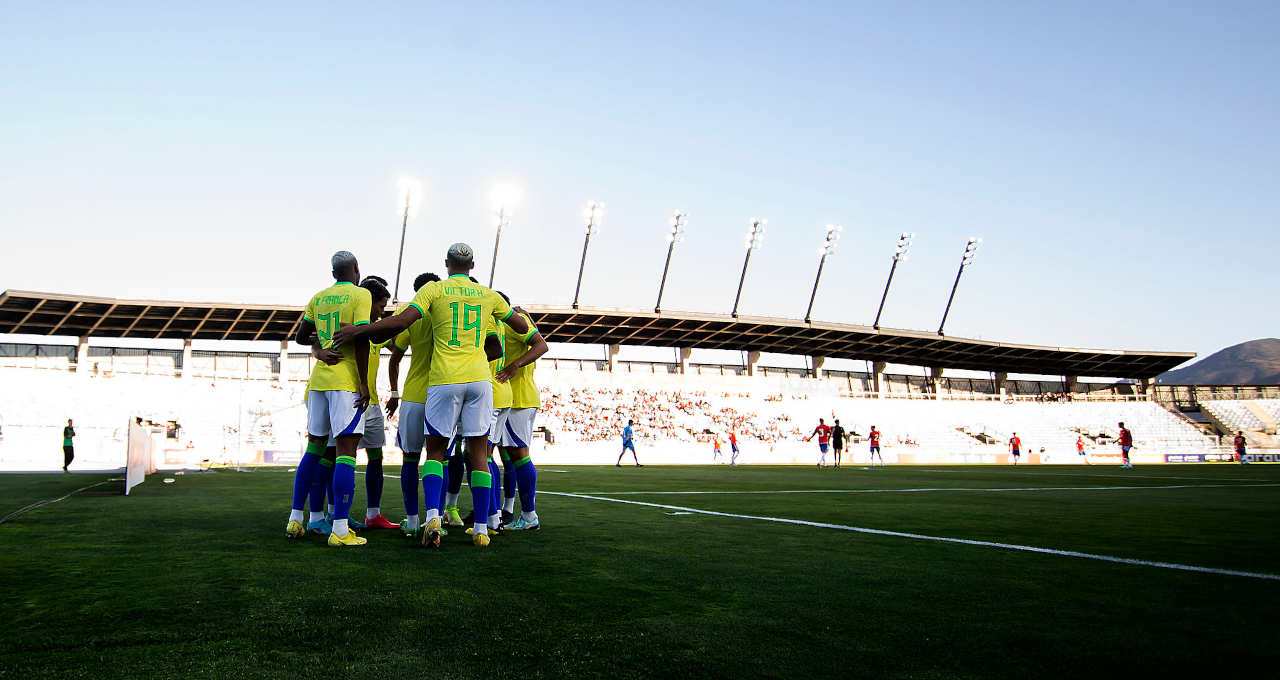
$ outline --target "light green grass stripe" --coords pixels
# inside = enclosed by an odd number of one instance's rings
[[[793,519],[719,512],[686,507],[581,494],[540,490],[539,494],[644,506],[722,517],[762,521],[840,530],[875,535],[985,547],[1095,560],[1123,564],[1211,574],[1235,576],[1267,580],[1280,581],[1280,574],[1241,571],[1145,560],[1031,546],[911,533]]]

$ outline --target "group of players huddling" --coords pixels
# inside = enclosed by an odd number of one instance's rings
[[[400,409],[397,443],[404,455],[400,477],[406,517],[398,528],[427,547],[439,548],[448,526],[466,526],[456,504],[467,469],[472,500],[472,526],[466,529],[475,546],[489,546],[491,534],[514,530],[537,530],[540,526],[535,507],[537,473],[528,452],[539,401],[533,363],[549,349],[528,315],[503,295],[477,283],[469,274],[475,263],[471,246],[455,242],[446,254],[447,279],[425,272],[414,281],[415,298],[384,319],[383,311],[391,296],[383,279],[371,276],[361,280],[356,256],[343,250],[332,257],[333,284],[311,297],[294,341],[311,348],[316,359],[307,388],[308,442],[296,472],[286,538],[326,534],[328,546],[363,546],[368,540],[355,534],[355,528],[397,529],[382,513],[384,422],[375,387],[381,349],[390,345],[388,417]],[[367,516],[363,525],[348,516],[355,494],[356,449],[366,449]],[[411,355],[403,393],[397,392],[399,365],[406,351]],[[418,479],[424,495],[425,512],[419,512]],[[517,489],[522,513],[513,513]],[[324,512],[326,495],[331,499],[328,518]]]

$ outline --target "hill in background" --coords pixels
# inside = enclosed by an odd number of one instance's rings
[[[1186,367],[1169,371],[1159,376],[1157,382],[1163,384],[1207,384],[1238,385],[1280,384],[1280,338],[1267,338],[1250,341],[1226,348]]]

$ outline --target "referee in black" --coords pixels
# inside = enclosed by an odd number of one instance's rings
[[[72,419],[68,419],[67,424],[63,431],[63,442],[64,462],[63,471],[68,473],[68,468],[74,458],[74,452],[73,439],[75,435]]]
[[[838,469],[840,466],[843,447],[846,434],[837,418],[831,432],[831,439],[834,456],[834,467]]]

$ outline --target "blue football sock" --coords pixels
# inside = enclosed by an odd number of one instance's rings
[[[309,507],[312,512],[324,512],[326,496],[331,485],[334,462],[326,458],[319,459],[313,472],[312,484],[310,490]]]
[[[489,494],[489,509],[487,515],[492,515],[500,512],[501,506],[499,499],[502,498],[501,478],[497,464],[490,460],[488,466],[491,479],[491,490]]]
[[[409,454],[405,454],[401,469],[400,481],[404,502],[405,511],[407,516],[417,515],[419,511],[418,486],[418,461],[416,457],[410,458]]]
[[[324,474],[327,481],[326,487],[328,496],[328,504],[335,507],[337,495],[335,492],[333,484],[333,467],[337,457],[336,446],[328,446],[325,451],[325,459],[327,463],[327,471],[322,470],[322,474]]]
[[[531,457],[527,456],[515,463],[517,483],[522,512],[535,512],[535,501],[537,476],[536,469],[532,462]]]
[[[339,456],[334,467],[333,485],[335,492],[335,499],[334,520],[344,520],[348,518],[350,508],[354,499],[356,462],[353,457],[345,456]]]
[[[368,463],[366,471],[366,484],[367,506],[373,508],[379,508],[384,485],[383,464],[383,452],[380,447],[367,449]]]
[[[443,473],[443,466],[441,461],[427,460],[422,465],[422,474],[421,481],[424,497],[424,503],[435,504],[441,497],[444,484]]]
[[[439,495],[436,501],[436,507],[438,512],[443,516],[446,502],[447,489],[451,480],[450,470],[448,464],[442,464],[441,470],[442,478],[442,482]]]
[[[504,451],[501,455],[503,468],[502,485],[504,499],[514,498],[516,494],[516,489],[517,483],[514,464]]]
[[[304,455],[296,468],[291,508],[300,511],[304,508],[313,479],[314,473],[320,459],[320,455],[323,451],[323,446],[308,442]]]
[[[473,522],[478,532],[481,525],[487,527],[487,520],[492,480],[490,473],[478,470],[472,470],[470,480],[470,485],[473,504]]]

